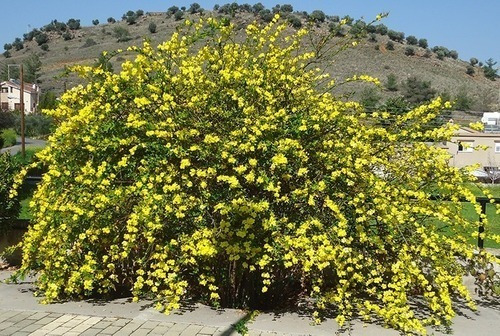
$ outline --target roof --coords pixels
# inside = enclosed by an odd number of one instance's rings
[[[32,93],[36,93],[40,90],[39,89],[38,85],[32,83],[26,82],[24,82],[24,91],[27,92]],[[17,80],[11,79],[11,80],[0,82],[0,86],[5,86],[9,87],[11,86],[20,89],[21,84],[19,80]]]

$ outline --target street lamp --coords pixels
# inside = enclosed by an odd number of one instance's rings
[[[18,66],[20,69],[20,100],[21,120],[21,149],[22,157],[25,158],[25,119],[24,98],[24,83],[23,68],[23,64],[8,64],[8,80],[10,80],[10,67],[13,66]]]

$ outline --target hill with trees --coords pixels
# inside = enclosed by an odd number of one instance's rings
[[[63,75],[67,66],[79,64],[102,64],[108,69],[119,69],[122,62],[133,57],[132,52],[123,52],[109,60],[101,56],[103,51],[125,50],[132,45],[140,45],[145,40],[150,40],[154,46],[167,39],[185,19],[193,20],[208,16],[223,17],[241,29],[251,21],[269,22],[277,12],[289,22],[291,29],[307,28],[316,30],[319,36],[331,35],[327,42],[334,48],[345,36],[357,37],[357,47],[351,47],[338,53],[333,59],[317,64],[339,81],[354,75],[365,74],[379,78],[383,84],[381,89],[368,91],[358,90],[355,85],[342,86],[338,93],[350,96],[361,101],[370,101],[371,107],[380,107],[392,100],[407,96],[407,80],[426,82],[433,96],[440,95],[459,102],[458,109],[463,110],[488,111],[500,109],[497,93],[500,88],[495,60],[491,59],[482,62],[475,58],[466,61],[460,59],[457,51],[441,46],[429,46],[426,38],[409,35],[391,29],[381,22],[370,23],[347,16],[341,17],[318,10],[307,12],[297,12],[289,3],[268,8],[259,3],[254,5],[234,3],[214,6],[211,10],[203,9],[197,2],[185,7],[171,6],[163,12],[148,12],[141,9],[128,11],[120,18],[109,17],[104,23],[95,18],[90,26],[82,26],[79,19],[73,18],[65,22],[55,20],[4,45],[4,52],[0,59],[0,78],[6,79],[6,63],[32,63],[35,67],[32,80],[40,83],[43,90],[59,93],[79,83],[76,77]],[[319,41],[311,41],[311,46]]]

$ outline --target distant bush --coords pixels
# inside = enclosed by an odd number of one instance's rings
[[[458,92],[454,103],[454,107],[456,110],[463,111],[470,111],[474,103],[474,99],[473,98],[469,96],[467,89],[465,87],[461,87]]]
[[[418,44],[418,40],[415,36],[411,35],[407,37],[406,40],[409,45],[416,45]]]
[[[423,56],[426,58],[431,58],[432,56],[432,52],[428,49],[427,48]]]
[[[123,27],[119,26],[117,27],[115,27],[113,31],[114,36],[117,40],[117,42],[125,42],[130,40],[131,39],[130,35],[129,30]]]
[[[376,26],[375,26],[372,24],[367,24],[365,28],[367,33],[376,33]]]
[[[56,108],[57,104],[57,99],[56,95],[53,91],[49,90],[44,92],[40,95],[40,99],[38,107],[40,110],[47,109],[52,109]]]
[[[4,45],[4,50],[8,51],[12,49],[12,44],[8,43],[7,43],[5,44]]]
[[[11,56],[10,50],[9,52],[8,50],[3,52],[3,56],[6,58],[10,58]]]
[[[489,79],[495,81],[498,76],[497,71],[498,73],[498,69],[493,67],[498,63],[491,58],[489,58],[489,59],[485,61],[485,65],[483,66],[483,70],[485,77]]]
[[[112,18],[114,17],[109,17],[107,20],[108,23],[112,24],[116,22],[116,19]]]
[[[370,33],[368,41],[369,40],[371,42],[377,42],[377,35],[374,33]]]
[[[478,64],[478,59],[474,57],[470,58],[470,62],[469,60],[471,66],[474,66]]]
[[[287,17],[289,23],[295,28],[301,28],[302,26],[302,21],[297,16],[293,15],[289,15],[288,18]]]
[[[388,28],[384,24],[380,24],[376,26],[376,31],[378,34],[385,35],[388,33]]]
[[[195,14],[199,12],[203,11],[203,10],[199,4],[195,2],[196,3],[192,3],[189,8],[188,11],[190,14]]]
[[[365,110],[369,111],[373,111],[377,108],[378,104],[381,99],[381,97],[378,93],[377,89],[376,89],[372,87],[368,87],[364,89],[363,89],[360,94],[360,103],[364,106]]]
[[[138,18],[144,15],[144,11],[142,9],[138,9],[135,13],[136,17]]]
[[[156,23],[152,22],[151,22],[148,27],[149,32],[153,34],[156,33],[157,29],[157,27]]]
[[[35,40],[40,47],[43,44],[48,42],[49,40],[49,38],[47,34],[43,33],[39,34],[35,37]]]
[[[451,50],[449,53],[449,57],[451,57],[453,59],[458,59],[459,54],[458,53],[456,50]]]
[[[414,76],[410,76],[403,84],[402,89],[403,95],[406,100],[411,103],[417,104],[427,102],[434,98],[436,94],[436,90],[431,87],[431,82],[429,81],[422,80]]]
[[[44,51],[48,51],[49,49],[49,45],[47,43],[43,43],[45,44],[40,45],[40,48]]]
[[[16,121],[16,112],[10,111],[1,111],[0,109],[0,130],[11,128],[15,127]]]
[[[93,21],[92,19],[92,24],[95,26],[99,25],[99,20],[98,19],[94,19]]]
[[[394,41],[402,43],[404,40],[405,34],[402,32],[398,32],[393,30],[389,30],[387,34],[390,39]]]
[[[405,55],[410,56],[411,56],[415,55],[415,51],[413,47],[411,46],[407,46],[405,49]]]
[[[177,6],[171,6],[169,9],[168,7],[167,14],[173,15],[180,10],[179,9]]]
[[[394,50],[394,43],[392,41],[388,41],[386,44],[386,49],[389,50]]]
[[[261,11],[260,10],[259,15],[262,20],[263,21],[267,23],[272,21],[272,20],[274,16],[272,12],[268,9],[265,9]]]
[[[253,12],[257,14],[263,10],[265,9],[265,7],[262,3],[258,2],[259,3],[254,4],[252,7]]]
[[[281,6],[281,12],[290,13],[294,12],[293,11],[293,6],[290,4],[285,4]]]
[[[136,12],[130,10],[123,14],[122,19],[128,23],[130,25],[135,24],[138,17],[136,13]]]
[[[17,135],[14,129],[5,129],[1,131],[0,136],[2,137],[3,141],[3,145],[4,147],[8,147],[12,146],[16,144]]]
[[[174,15],[175,22],[176,21],[178,21],[183,19],[184,15],[185,14],[181,11],[176,11]]]
[[[25,116],[25,132],[26,136],[31,137],[41,137],[46,136],[52,133],[53,123],[52,118],[45,115],[39,114],[29,114]],[[16,127],[19,134],[20,132],[20,124]]]
[[[423,38],[419,39],[418,43],[419,47],[424,48],[424,49],[428,48],[428,43],[427,39]]]
[[[356,36],[365,36],[366,34],[366,23],[362,20],[357,20],[352,26],[349,31],[351,35]]]
[[[88,38],[82,46],[81,48],[85,48],[93,46],[97,44],[97,42],[91,38]]]
[[[11,189],[14,183],[14,177],[20,172],[20,165],[14,161],[12,156],[8,153],[0,154],[0,229],[0,233],[8,229],[13,219],[17,218],[19,214],[20,208],[19,197],[9,197]]]
[[[392,91],[397,91],[398,89],[398,87],[397,78],[395,74],[390,74],[387,76],[387,80],[385,86],[387,90]]]
[[[471,76],[475,74],[475,70],[473,66],[471,65],[467,65],[466,69],[466,73],[469,75],[471,75]]]
[[[320,10],[314,10],[309,16],[310,19],[315,22],[324,22],[326,18],[326,16],[324,12]]]
[[[18,51],[24,48],[23,41],[22,42],[21,38],[17,37],[12,44],[12,45],[16,50],[17,51]]]
[[[74,19],[72,18],[67,21],[67,25],[70,30],[77,30],[81,28],[80,20],[78,19]]]
[[[67,41],[73,39],[73,36],[71,32],[67,31],[68,32],[65,32],[62,36],[65,41]]]

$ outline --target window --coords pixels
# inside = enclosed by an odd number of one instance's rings
[[[495,153],[500,153],[500,142],[495,142]]]
[[[4,93],[8,93],[8,87],[2,87],[1,92]]]
[[[473,152],[473,149],[474,141],[458,141],[458,152],[469,153],[469,152]]]

